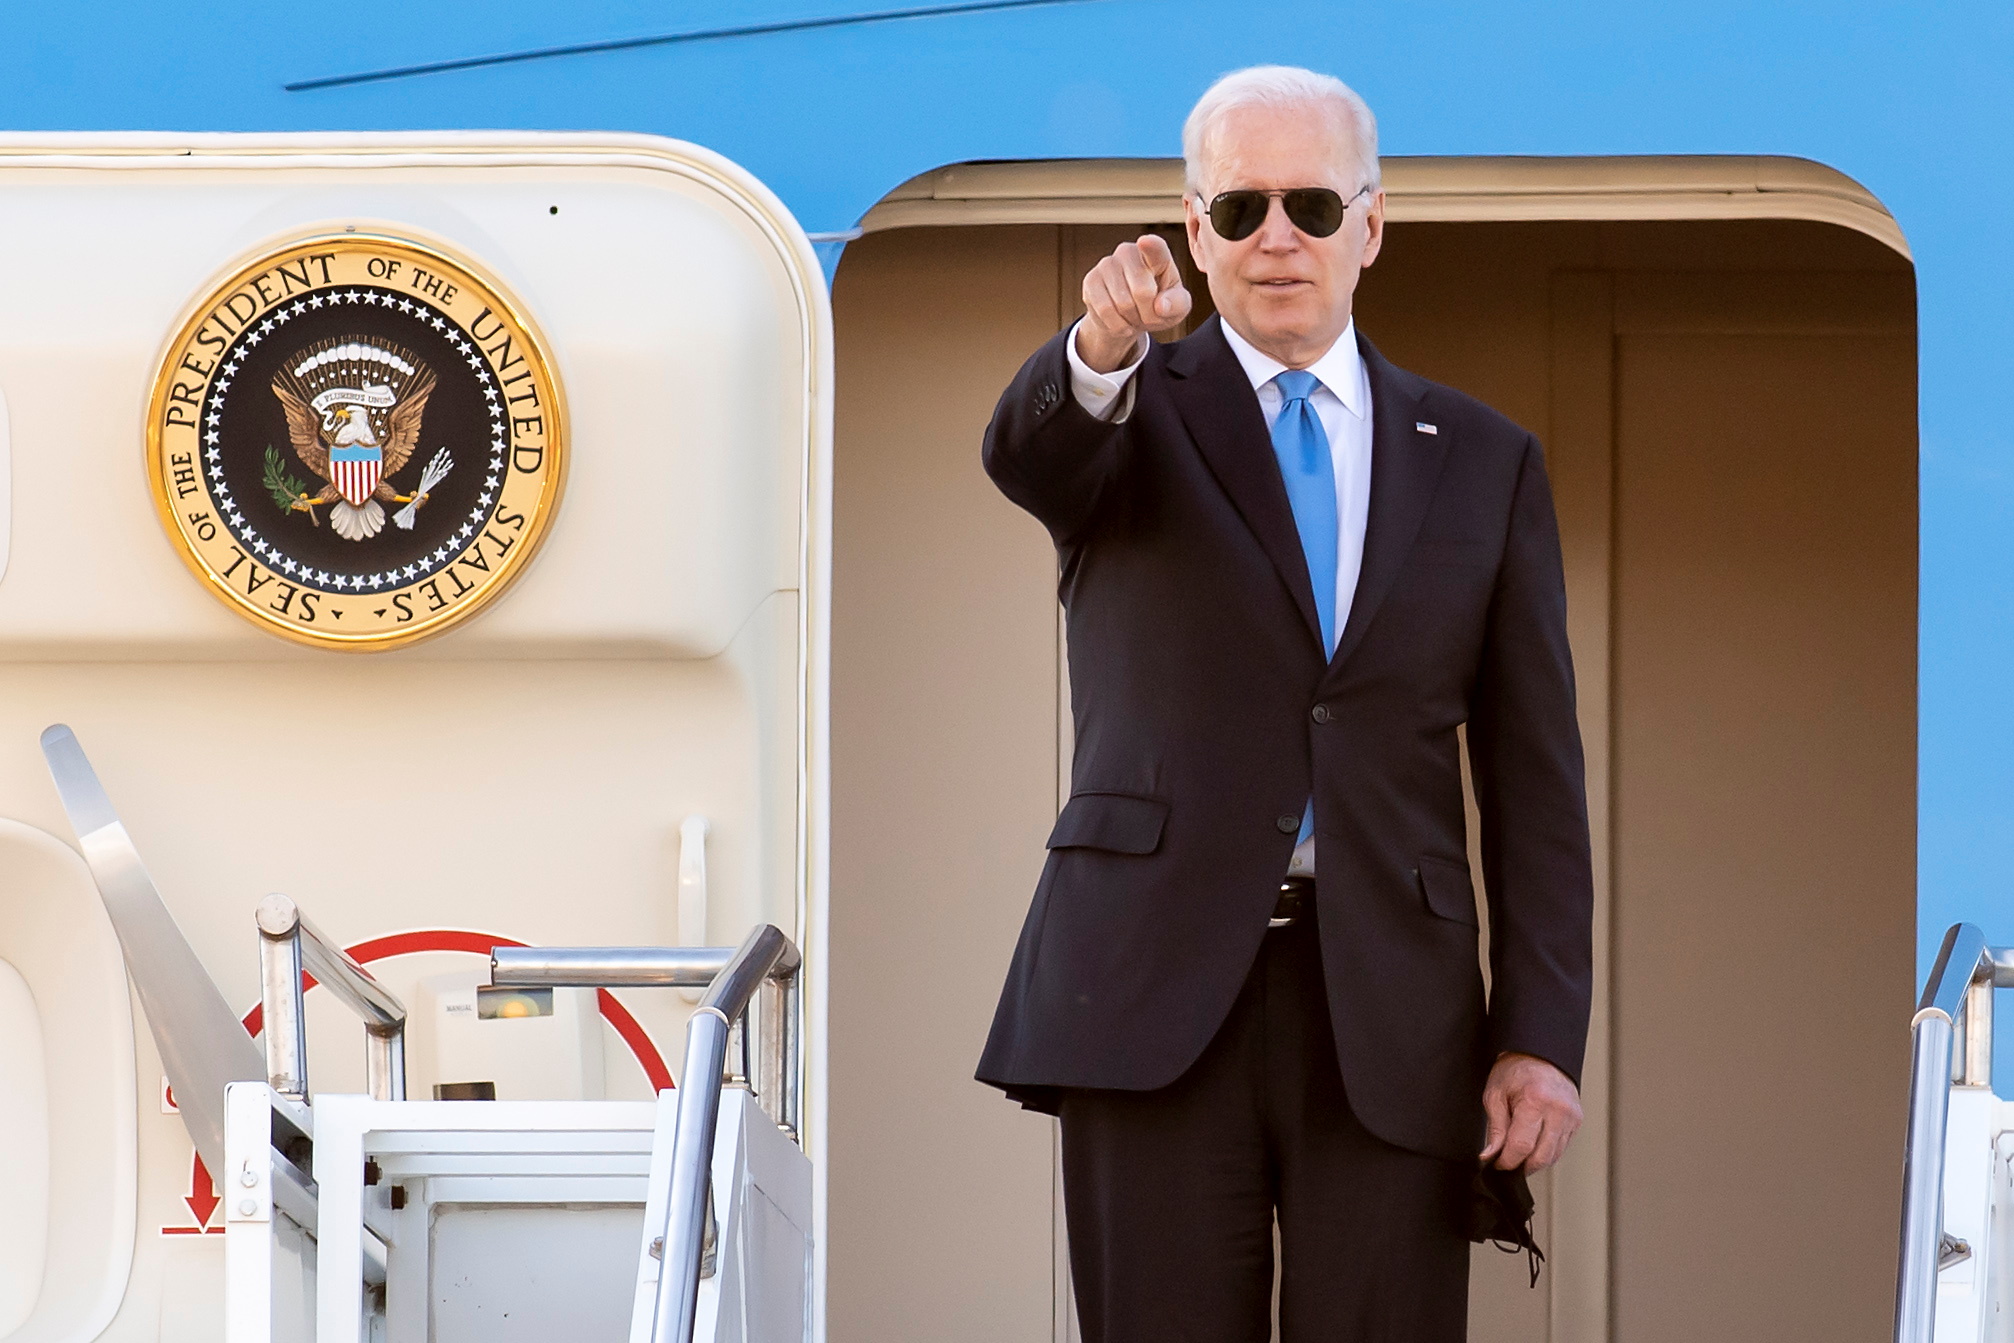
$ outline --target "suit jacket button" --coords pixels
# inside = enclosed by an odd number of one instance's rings
[[[1311,714],[1314,722],[1318,724],[1325,724],[1331,721],[1332,716],[1331,712],[1327,706],[1318,704],[1312,709]]]
[[[1282,814],[1276,820],[1276,826],[1281,832],[1290,834],[1295,833],[1299,830],[1301,822],[1301,816],[1286,814]]]

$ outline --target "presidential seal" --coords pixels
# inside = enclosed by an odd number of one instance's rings
[[[223,601],[270,631],[304,642],[346,649],[391,648],[442,632],[497,598],[531,559],[558,503],[564,468],[564,412],[549,355],[517,305],[470,263],[414,241],[349,232],[298,241],[250,261],[201,298],[170,345],[153,389],[148,425],[148,466],[162,521],[186,561]]]

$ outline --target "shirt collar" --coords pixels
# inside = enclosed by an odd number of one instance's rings
[[[1330,390],[1353,416],[1360,419],[1366,414],[1367,388],[1362,358],[1355,335],[1353,317],[1345,330],[1328,350],[1307,371],[1313,373],[1321,385]],[[1286,369],[1285,365],[1260,351],[1225,322],[1220,322],[1222,333],[1256,391]]]

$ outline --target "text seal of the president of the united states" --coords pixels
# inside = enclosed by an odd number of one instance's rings
[[[566,463],[563,409],[551,359],[529,320],[496,282],[435,246],[360,231],[304,238],[251,259],[201,297],[168,348],[149,402],[148,461],[154,495],[170,536],[193,569],[236,611],[271,630],[306,643],[357,649],[389,648],[440,633],[494,600],[527,565],[557,506]]]

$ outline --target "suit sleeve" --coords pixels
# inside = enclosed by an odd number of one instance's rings
[[[1084,409],[1073,394],[1065,346],[1068,329],[1043,345],[1023,366],[1000,400],[985,435],[981,457],[987,472],[1005,495],[1042,522],[1060,547],[1080,536],[1119,481],[1131,435],[1126,423],[1103,422]]]
[[[1583,1065],[1592,990],[1592,874],[1583,759],[1567,630],[1563,566],[1552,498],[1538,443],[1527,437],[1470,709],[1468,740],[1481,825],[1483,867],[1491,922],[1491,1034],[1494,1051],[1527,1053],[1545,1059],[1579,1082]]]

